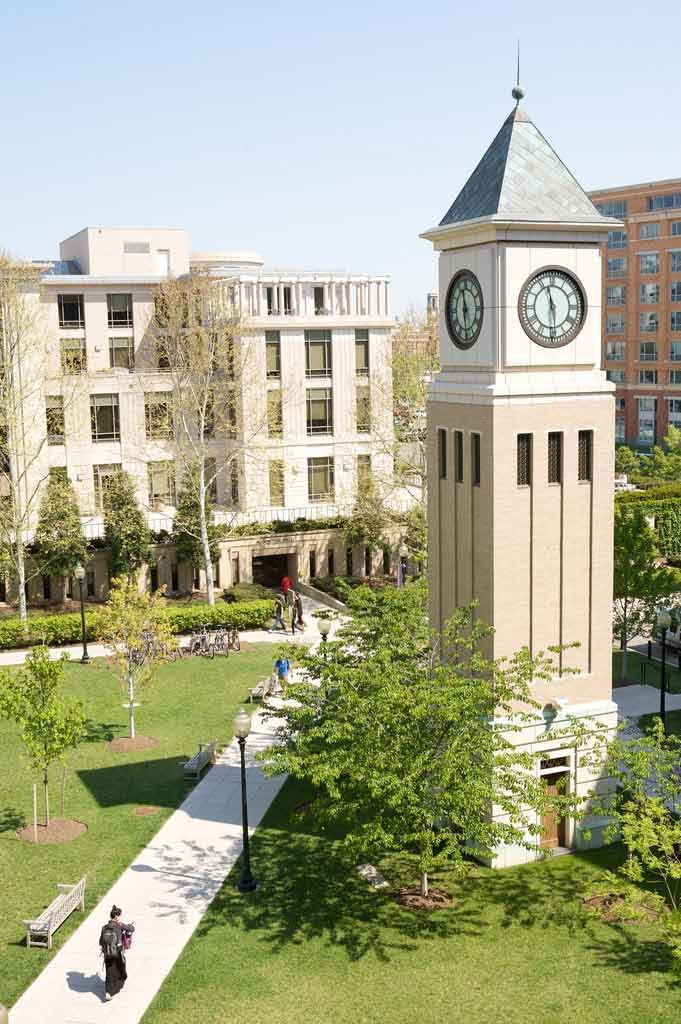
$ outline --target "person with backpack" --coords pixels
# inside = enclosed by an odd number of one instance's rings
[[[286,632],[286,626],[283,618],[284,610],[284,596],[278,593],[275,598],[275,611],[274,620],[270,628],[269,632],[281,631]]]
[[[302,598],[299,592],[295,592],[293,613],[294,617],[294,623],[300,631],[304,631],[305,625],[303,618],[303,605]]]
[[[108,1001],[122,989],[127,978],[126,960],[124,950],[129,948],[132,934],[135,929],[133,924],[125,924],[120,921],[122,910],[114,904],[111,909],[109,921],[101,929],[99,944],[104,960],[106,972],[105,985],[105,1000]]]
[[[284,592],[286,607],[290,613],[291,621],[291,632],[295,633],[295,592],[292,586]]]

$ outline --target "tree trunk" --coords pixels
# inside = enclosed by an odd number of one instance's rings
[[[422,897],[427,897],[429,893],[429,889],[428,876],[427,872],[422,872],[420,876],[420,893]]]
[[[18,594],[18,609],[20,620],[26,623],[27,619],[26,583],[25,562],[25,554],[22,535],[18,530],[15,545],[15,555],[17,572]]]
[[[215,605],[215,592],[212,562],[208,529],[208,514],[206,506],[205,481],[205,461],[201,459],[199,470],[199,514],[201,541],[205,565],[207,600],[209,605]]]
[[[135,739],[135,719],[134,696],[134,676],[133,671],[129,666],[128,673],[128,686],[129,708],[129,724],[130,738]]]
[[[45,771],[43,775],[43,780],[45,796],[45,823],[46,827],[49,827],[50,823],[49,796],[48,787],[48,773]]]
[[[65,812],[65,796],[66,774],[67,769],[65,763],[62,767],[62,775],[60,795],[60,817],[64,818]]]
[[[620,679],[626,680],[627,676],[627,672],[628,650],[627,645],[625,640],[622,646],[621,668],[620,675]]]

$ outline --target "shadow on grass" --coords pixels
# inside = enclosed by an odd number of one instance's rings
[[[117,734],[122,732],[125,727],[118,723],[95,722],[93,719],[87,719],[85,727],[84,742],[107,742],[113,740]]]
[[[182,769],[179,762],[186,760],[186,756],[178,755],[172,757],[123,763],[95,769],[83,769],[78,771],[79,777],[96,800],[100,807],[112,807],[124,804],[148,804],[176,808],[182,801],[186,793]]]
[[[0,833],[11,831],[17,831],[25,827],[26,823],[26,819],[23,813],[12,807],[0,808]]]

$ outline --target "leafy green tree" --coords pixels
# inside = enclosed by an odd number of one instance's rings
[[[526,649],[506,661],[489,661],[481,649],[491,630],[475,619],[472,608],[458,608],[441,639],[448,658],[441,660],[427,624],[423,585],[409,584],[402,589],[386,588],[378,592],[362,586],[348,596],[352,617],[326,644],[326,651],[302,657],[308,681],[289,684],[290,703],[270,713],[280,720],[281,740],[262,754],[267,773],[287,772],[314,785],[318,794],[313,807],[321,821],[338,821],[347,830],[346,841],[353,852],[367,855],[392,850],[416,853],[422,892],[427,895],[429,873],[446,861],[463,873],[467,852],[491,857],[502,843],[536,844],[536,813],[549,799],[534,767],[534,756],[513,743],[515,732],[527,724],[535,704],[529,691],[532,679],[548,677],[551,666],[543,656],[532,658]],[[491,726],[494,716],[512,717],[503,730]]]
[[[79,510],[74,490],[68,481],[59,475],[54,475],[48,479],[40,505],[34,545],[35,555],[40,566],[41,574],[62,577],[62,602],[64,598],[66,578],[72,575],[77,565],[85,562],[87,555],[87,544],[82,532]]]
[[[204,514],[201,514],[201,489],[199,479],[199,468],[195,465],[187,466],[179,496],[173,530],[173,538],[179,560],[205,570],[206,566],[205,547],[202,532],[204,522],[207,533],[211,564],[219,558],[219,531],[214,522],[214,512],[207,491],[203,488]]]
[[[121,471],[108,478],[103,493],[105,541],[110,553],[110,575],[115,577],[125,574],[130,581],[149,558],[150,533],[142,511],[137,503],[133,480],[127,472]]]
[[[615,471],[617,475],[626,475],[631,482],[641,473],[641,458],[631,448],[626,445],[621,445],[617,447],[615,455]]]
[[[377,490],[373,480],[369,479],[362,482],[358,489],[352,512],[348,520],[345,532],[347,543],[351,545],[365,543],[372,548],[381,547],[386,541],[386,534],[390,527],[393,520],[384,500]]]
[[[41,773],[44,789],[46,826],[50,825],[49,794],[49,769],[55,761],[63,763],[66,752],[77,746],[85,732],[86,718],[81,701],[67,701],[61,693],[66,655],[52,661],[47,647],[35,647],[28,654],[23,668],[16,672],[5,670],[0,674],[0,716],[16,722],[21,731],[21,737],[33,768]]]
[[[658,564],[659,553],[655,534],[641,511],[631,504],[616,506],[614,532],[613,631],[623,651],[622,664],[622,674],[626,678],[627,668],[627,649],[629,641],[636,636],[649,633],[653,626],[657,607],[662,601],[681,588],[681,575],[678,570]]]
[[[130,738],[135,739],[135,720],[136,696],[142,688],[150,684],[159,663],[164,660],[168,651],[174,647],[174,639],[162,599],[162,590],[152,595],[146,591],[140,592],[136,583],[123,576],[113,580],[106,606],[97,615],[95,628],[102,642],[111,648],[113,652],[111,663],[128,700]]]

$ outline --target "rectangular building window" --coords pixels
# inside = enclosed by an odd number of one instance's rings
[[[158,440],[172,438],[173,432],[172,392],[152,392],[145,394],[145,416],[146,438],[152,440]]]
[[[234,460],[230,464],[230,494],[231,504],[238,507],[240,500],[239,475],[239,465],[238,461]]]
[[[364,490],[372,483],[371,454],[358,454],[356,458],[357,485],[358,491]]]
[[[458,430],[454,432],[455,450],[455,479],[457,483],[463,482],[464,476],[464,441],[463,432]]]
[[[674,221],[676,222],[671,222],[670,227],[670,234],[673,236],[681,235],[681,221]]]
[[[272,286],[268,286],[266,289],[266,295],[267,311],[268,315],[279,315],[278,300],[278,292],[276,288]]]
[[[659,253],[646,253],[640,255],[640,273],[645,274],[655,274],[659,273],[660,267]]]
[[[638,383],[644,385],[656,385],[658,382],[658,374],[657,370],[641,369],[639,372]]]
[[[621,249],[626,247],[628,242],[627,231],[619,229],[615,230],[609,231],[607,237],[607,249]]]
[[[355,329],[355,371],[357,376],[365,377],[369,375],[370,370],[369,351],[369,331],[366,329]]]
[[[530,486],[532,481],[532,434],[525,433],[517,435],[517,486]]]
[[[90,396],[91,428],[91,434],[93,442],[120,441],[119,399],[117,394],[99,394]]]
[[[626,436],[625,421],[623,417],[616,417],[615,424],[615,440],[616,444],[623,444],[626,440]]]
[[[639,330],[643,333],[654,333],[658,331],[659,325],[659,317],[657,312],[651,313],[639,313]]]
[[[270,438],[281,439],[283,435],[283,426],[282,397],[280,388],[267,390],[267,433]]]
[[[665,209],[672,209],[681,208],[681,193],[671,193],[667,194],[648,197],[648,210],[653,211]]]
[[[679,252],[674,252],[670,253],[670,271],[673,273],[681,273],[681,251]]]
[[[330,456],[308,458],[308,499],[311,503],[333,501],[335,497],[334,459]]]
[[[480,486],[481,480],[480,438],[480,434],[476,433],[471,433],[471,481],[473,486]]]
[[[64,375],[79,374],[87,372],[87,356],[85,339],[73,338],[63,338],[60,342],[61,368]]]
[[[239,556],[237,553],[232,559],[232,585],[238,584],[240,581],[240,563]]]
[[[668,425],[672,425],[681,430],[681,399],[677,398],[671,398],[667,400],[668,402]]]
[[[333,401],[331,388],[307,389],[307,432],[308,436],[327,434],[333,434]]]
[[[644,445],[654,445],[656,440],[656,398],[638,398],[638,443]]]
[[[681,370],[673,369],[669,371],[669,384],[677,385],[681,385]]]
[[[606,334],[622,334],[625,330],[625,318],[623,314],[612,314],[607,316],[606,321]]]
[[[611,217],[624,220],[627,216],[627,200],[612,200],[594,204],[603,217]]]
[[[84,297],[81,293],[76,295],[70,294],[61,294],[57,295],[58,305],[59,325],[60,329],[70,329],[77,328],[81,329],[85,327],[84,308]]]
[[[626,304],[626,285],[617,285],[615,286],[610,286],[606,288],[606,305],[622,305]]]
[[[548,484],[560,484],[562,480],[563,446],[563,436],[562,432],[550,432],[548,435]]]
[[[115,476],[120,473],[122,468],[120,464],[101,464],[93,466],[93,480],[94,486],[95,506],[98,511],[102,511],[104,506],[104,497],[108,482]]]
[[[681,312],[672,312],[670,316],[670,329],[673,331],[681,331]]]
[[[134,341],[132,337],[109,337],[109,356],[111,368],[122,368],[130,370],[134,369]]]
[[[640,304],[655,304],[659,302],[659,283],[645,283],[640,285]]]
[[[269,490],[270,506],[279,507],[285,505],[284,476],[284,462],[281,460],[271,460],[269,463]]]
[[[56,396],[46,396],[45,400],[46,412],[46,424],[48,445],[61,445],[65,443],[65,423],[63,397],[60,395]]]
[[[625,355],[625,342],[607,342],[605,350],[605,358],[609,361],[624,361]]]
[[[658,355],[657,342],[644,341],[639,343],[639,361],[657,361]]]
[[[68,475],[67,470],[65,466],[51,466],[48,471],[50,479],[59,479],[64,482],[68,482]]]
[[[670,290],[670,301],[673,303],[677,303],[681,302],[681,281],[672,282]]]
[[[329,548],[327,552],[327,572],[328,576],[333,577],[335,574],[335,551],[333,548]]]
[[[312,579],[316,578],[317,574],[317,568],[316,551],[312,550],[309,553],[309,578]]]
[[[371,393],[369,385],[358,386],[356,390],[356,428],[358,433],[369,433],[371,430]]]
[[[288,286],[283,286],[282,291],[283,295],[284,313],[286,315],[291,315],[293,311],[292,308],[292,290],[290,285]]]
[[[590,430],[580,430],[578,436],[578,481],[591,481],[592,477],[592,458],[593,432]]]
[[[607,258],[606,273],[606,277],[611,278],[625,276],[626,272],[626,267],[627,261],[626,257]]]
[[[346,576],[353,576],[353,550],[352,546],[346,546]]]
[[[162,505],[176,505],[175,464],[172,460],[161,461],[148,463],[148,499],[150,508],[157,509]]]
[[[626,409],[626,401],[624,397],[615,397],[615,406],[616,412],[620,412],[624,413]]]
[[[132,294],[126,293],[107,294],[108,324],[109,328],[133,328],[133,301]]]
[[[96,595],[96,579],[94,571],[86,571],[86,578],[87,598],[94,598]]]
[[[671,341],[669,348],[669,361],[681,361],[681,341]]]
[[[266,331],[265,335],[266,347],[266,375],[268,379],[279,379],[281,375],[281,344],[279,331]]]
[[[324,286],[315,286],[313,291],[314,293],[314,306],[315,314],[319,315],[325,313],[324,290]]]
[[[644,223],[640,225],[639,232],[639,239],[652,239],[660,237],[660,222],[652,222],[650,223]]]
[[[447,479],[447,433],[445,429],[438,429],[437,433],[438,441],[438,454],[439,476],[440,479]]]
[[[332,373],[332,345],[331,332],[326,330],[306,330],[305,335],[306,365],[306,377],[330,377]]]
[[[611,382],[618,383],[626,383],[626,374],[624,369],[608,369],[606,372],[606,379]]]

